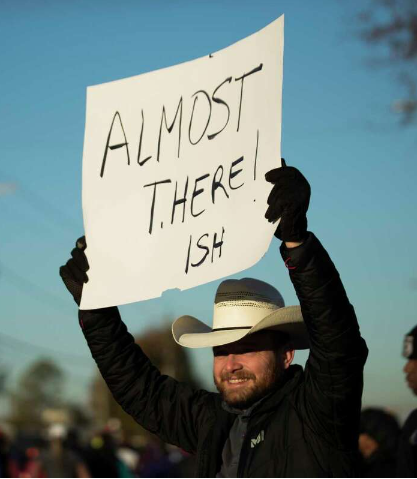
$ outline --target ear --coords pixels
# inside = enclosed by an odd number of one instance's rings
[[[286,349],[283,353],[283,361],[284,369],[288,369],[291,364],[293,361],[295,353],[295,350],[293,349]]]

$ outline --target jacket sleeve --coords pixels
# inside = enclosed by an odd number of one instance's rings
[[[357,445],[363,385],[363,370],[368,351],[365,342],[361,337],[353,306],[350,304],[338,273],[328,254],[314,234],[309,233],[307,240],[300,246],[292,249],[286,249],[284,242],[281,247],[281,254],[289,271],[291,280],[299,300],[304,320],[308,331],[310,343],[310,351],[305,370],[305,386],[299,400],[307,426],[336,447],[346,449],[356,449]]]
[[[115,399],[127,413],[146,429],[157,435],[165,442],[176,445],[188,452],[195,453],[197,449],[199,425],[206,419],[208,414],[213,414],[207,404],[211,401],[213,394],[200,390],[195,390],[188,386],[160,373],[143,352],[125,326],[116,307],[91,310],[79,310],[80,324],[91,352],[103,377]]]

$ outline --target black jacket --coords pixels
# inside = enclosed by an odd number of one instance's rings
[[[300,246],[294,249],[281,248],[281,252],[298,296],[310,337],[310,354],[304,372],[300,366],[291,366],[287,373],[284,384],[257,407],[251,415],[240,458],[238,472],[238,477],[343,477],[355,475],[363,377],[363,368],[367,355],[366,345],[360,334],[354,310],[349,302],[338,274],[327,253],[314,235],[310,233],[308,239]],[[92,354],[114,397],[136,421],[165,441],[197,455],[197,475],[201,477],[214,477],[221,467],[221,453],[235,416],[221,407],[221,399],[218,394],[192,388],[160,373],[150,362],[128,332],[115,307],[90,311],[80,311],[80,322]]]
[[[370,457],[361,459],[361,463],[360,467],[359,472],[360,477],[365,478],[392,478],[396,477],[396,458],[394,454],[387,453],[386,451],[376,450]]]
[[[417,409],[416,409],[410,413],[402,429],[398,452],[397,469],[397,477],[417,477]]]

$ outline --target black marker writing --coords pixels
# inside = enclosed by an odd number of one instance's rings
[[[117,110],[115,114],[114,114],[109,133],[108,134],[105,150],[100,173],[100,177],[103,177],[107,158],[108,151],[117,149],[122,147],[126,147],[127,158],[127,162],[130,166],[130,158],[128,144],[126,136],[122,122],[121,117]],[[114,122],[117,116],[123,133],[125,141],[121,143],[113,145],[110,145],[111,135],[113,130]]]
[[[194,202],[195,197],[196,197],[204,191],[204,188],[197,189],[197,186],[198,182],[203,180],[209,177],[209,174],[204,174],[206,175],[201,176],[195,180],[194,190],[192,195],[191,204],[191,214],[193,217],[197,217],[202,214],[205,210],[205,209],[202,210],[195,214],[193,210]]]
[[[226,128],[230,118],[230,109],[227,103],[223,100],[215,96],[217,92],[224,84],[229,83],[229,85],[233,77],[227,77],[214,91],[212,97],[213,102],[223,105],[227,108],[227,119],[224,125],[220,130],[215,133],[211,134],[208,135],[208,139],[211,140],[213,139]]]
[[[214,250],[218,248],[219,250],[219,259],[221,256],[223,241],[223,237],[225,230],[223,226],[222,229],[221,239],[218,243],[216,240],[217,240],[217,233],[214,233],[213,243],[212,252],[211,262],[213,263],[214,255]]]
[[[204,263],[204,262],[210,251],[208,247],[200,243],[202,239],[209,236],[207,233],[205,234],[203,234],[197,241],[197,247],[200,249],[204,250],[205,252],[201,259],[196,263],[191,263],[192,268],[193,267],[197,267]]]
[[[243,156],[238,159],[232,162],[231,167],[230,165],[229,180],[229,185],[230,189],[234,190],[239,189],[242,185],[243,187],[244,183],[242,183],[238,186],[232,186],[232,179],[236,177],[238,174],[242,172],[242,169],[236,170],[238,171],[233,171],[233,168],[244,160]]]
[[[189,264],[190,259],[190,255],[192,240],[192,235],[190,235],[190,239],[188,249],[186,262],[185,273],[188,274]]]
[[[179,101],[177,109],[173,120],[170,126],[168,126],[166,115],[165,105],[163,106],[161,119],[159,133],[158,141],[157,156],[157,160],[159,163],[161,148],[162,129],[163,123],[165,123],[165,127],[169,133],[171,133],[177,119],[178,113],[179,115],[178,141],[178,151],[177,155],[179,159],[180,153],[181,138],[182,122],[182,112],[183,98],[181,97]]]
[[[190,218],[195,218],[203,214],[209,206],[215,205],[217,200],[216,193],[219,189],[223,191],[224,196],[229,200],[231,192],[240,188],[245,185],[242,174],[244,170],[244,155],[235,160],[228,166],[219,165],[215,170],[214,174],[206,173],[194,179],[186,176],[184,184],[179,180],[167,180],[149,183],[143,187],[153,186],[154,188],[149,231],[151,233],[153,229],[153,224],[154,212],[156,208],[161,209],[160,203],[163,203],[162,208],[170,207],[170,225],[174,224],[177,211],[180,207],[182,210],[182,223],[184,223]],[[175,183],[175,189],[173,184],[161,199],[160,194],[157,201],[156,189],[158,185],[165,183]],[[204,185],[204,181],[210,178],[211,182]],[[190,182],[194,184],[192,189],[189,189]],[[207,204],[211,198],[211,205]]]
[[[191,96],[195,97],[194,99],[192,111],[189,126],[188,134],[190,143],[193,145],[195,145],[199,143],[203,137],[208,127],[211,117],[211,113],[212,109],[211,102],[209,95],[204,90],[200,90],[195,93]],[[191,132],[194,115],[195,107],[197,103],[199,94],[203,94],[207,100],[208,102],[209,107],[209,111],[206,124],[205,127],[198,140],[194,141],[191,138]]]
[[[244,83],[245,78],[257,72],[262,70],[263,66],[262,62],[260,65],[252,70],[248,73],[243,74],[241,77],[235,78],[235,82],[241,80],[241,90],[239,108],[237,131],[239,131],[240,122],[242,106],[243,93],[243,89]]]
[[[165,180],[144,185],[144,188],[151,186],[153,186],[154,187],[153,196],[150,214],[150,219],[149,234],[153,233],[152,232],[153,225],[154,213],[156,197],[156,190],[157,185],[169,183],[171,183],[171,179],[166,179],[168,180]]]
[[[177,192],[178,182],[176,182],[175,190],[174,203],[173,201],[172,213],[171,224],[173,224],[174,220],[176,206],[182,204],[183,204],[183,213],[182,222],[184,222],[185,216],[185,204],[187,200],[187,196],[188,184],[189,179],[187,175],[184,193],[183,197],[178,199],[177,196]]]
[[[227,198],[229,198],[229,196],[225,188],[221,182],[223,175],[224,170],[222,165],[219,165],[214,175],[212,185],[212,201],[214,205],[215,203],[215,193],[218,188],[222,188]],[[218,178],[218,174],[220,171],[220,178]]]
[[[201,266],[206,260],[210,253],[210,240],[209,242],[210,235],[207,233],[201,235],[194,246],[196,247],[193,249],[193,238],[191,234],[190,237],[187,251],[187,255],[185,269],[185,273],[188,274],[190,266],[194,268]],[[219,254],[218,258],[221,258],[222,253],[223,239],[225,231],[224,227],[222,227],[222,231],[220,241],[217,240],[217,233],[214,233],[212,245],[211,250],[211,263],[215,261],[214,252],[217,248],[219,250]],[[200,255],[196,262],[192,262],[192,258],[194,249],[197,249],[197,251]],[[206,237],[208,240],[207,242],[203,241]]]
[[[257,159],[258,153],[259,135],[259,130],[257,130],[256,150],[255,151],[254,169],[254,180],[256,180],[256,175]]]
[[[244,98],[246,90],[247,78],[264,69],[262,62],[259,65],[248,72],[236,77],[229,76],[220,83],[211,93],[204,90],[199,90],[192,94],[193,101],[188,128],[188,140],[190,145],[198,145],[206,134],[208,140],[214,140],[225,130],[230,122],[232,107],[224,98],[231,85],[235,85],[239,88],[238,82],[240,82],[240,94],[238,104],[233,106],[237,110],[237,132],[239,132],[244,108]],[[147,124],[145,129],[145,121],[147,116],[142,108],[141,113],[141,126],[137,128],[139,135],[139,142],[137,154],[137,164],[142,167],[153,158],[160,162],[163,152],[163,139],[165,130],[169,135],[173,133],[175,127],[178,131],[178,142],[176,156],[180,158],[182,143],[182,135],[184,108],[189,105],[183,101],[184,96],[180,96],[173,116],[173,111],[168,114],[166,106],[162,104],[159,124]],[[129,145],[120,113],[116,111],[113,117],[108,135],[100,171],[100,177],[103,177],[109,152],[124,147],[126,152],[127,164],[130,165],[130,156]],[[149,154],[144,153],[144,142],[149,146],[149,138],[146,138],[156,132],[155,142],[151,143],[156,151]],[[115,141],[115,127],[117,118],[124,140]],[[214,114],[221,114],[223,110],[223,119],[219,122],[215,121]],[[217,126],[213,132],[213,124]],[[256,164],[254,174],[256,178]],[[151,114],[150,118],[155,117]]]
[[[144,119],[144,113],[142,108],[141,113],[142,119],[142,123],[140,137],[138,151],[137,159],[137,163],[141,166],[145,164],[148,160],[152,158],[152,156],[150,156],[146,157],[143,161],[140,161],[141,152],[142,148],[143,135],[144,129],[145,120]]]

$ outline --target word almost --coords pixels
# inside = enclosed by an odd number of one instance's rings
[[[189,115],[188,128],[184,126],[188,132],[187,139],[189,144],[194,146],[204,139],[213,140],[225,130],[229,123],[231,112],[231,106],[225,99],[220,96],[220,91],[235,84],[240,85],[239,102],[235,105],[237,120],[236,131],[239,131],[241,120],[244,100],[244,80],[263,70],[262,62],[250,71],[235,78],[231,76],[225,79],[210,93],[204,90],[198,90],[191,95],[193,102]],[[143,153],[144,134],[145,128],[145,114],[142,108],[141,113],[141,126],[139,136],[139,142],[136,159],[138,165],[143,166],[154,157],[156,161],[160,163],[163,147],[163,138],[167,133],[171,134],[177,124],[177,151],[176,156],[180,159],[181,144],[183,140],[184,118],[184,100],[182,95],[178,102],[172,121],[169,121],[165,105],[162,106],[159,127],[153,126],[148,142],[154,145],[155,152],[150,155]],[[127,137],[120,112],[115,111],[108,133],[100,170],[100,177],[103,178],[110,152],[121,148],[125,149],[127,164],[131,165],[131,149],[129,145],[130,141]],[[215,131],[210,130],[214,117],[219,116],[221,112],[226,115],[223,125]],[[116,119],[123,136],[123,141],[116,141],[112,137]],[[203,125],[202,131],[197,131],[196,120],[198,125]],[[203,109],[200,105],[206,105]]]

